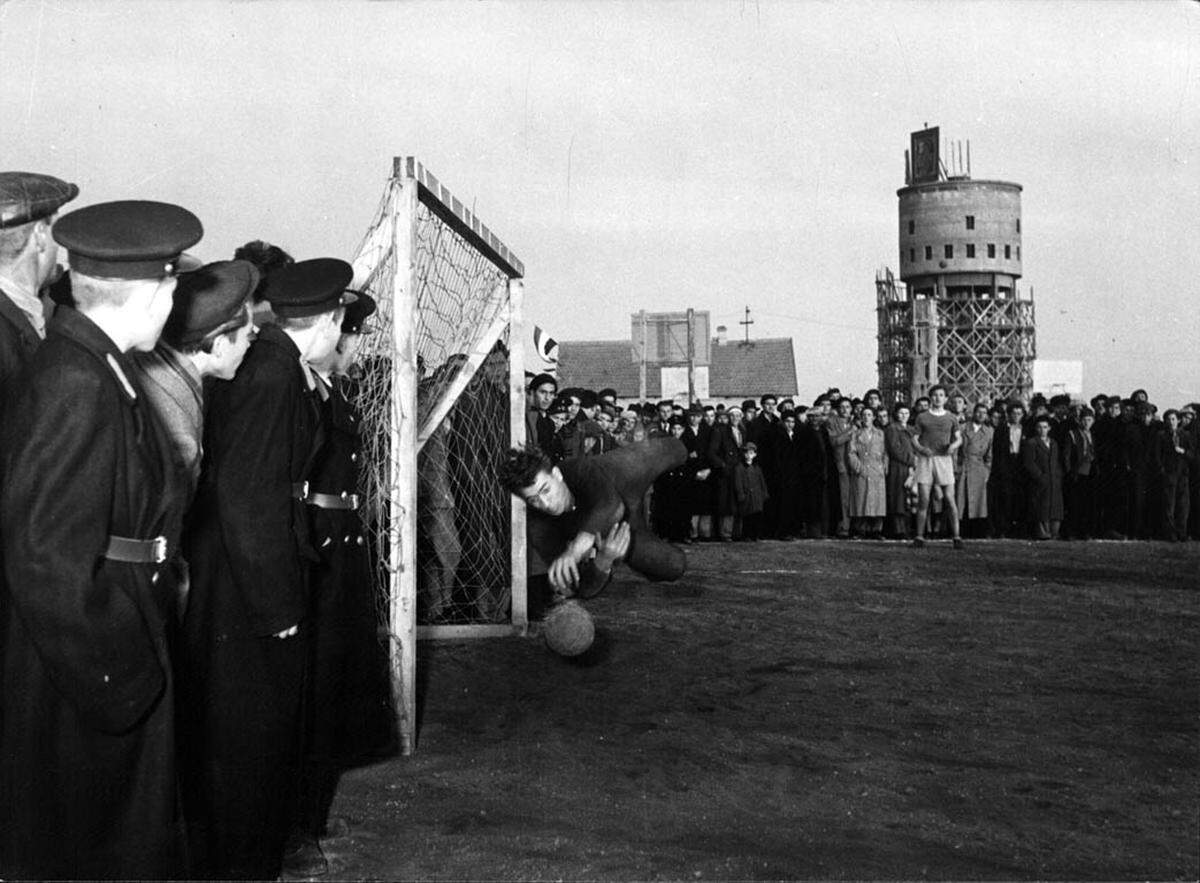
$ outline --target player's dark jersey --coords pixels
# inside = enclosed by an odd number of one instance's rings
[[[552,517],[531,509],[529,513],[529,536],[535,552],[546,562],[553,561],[576,535],[582,531],[603,535],[619,521],[628,521],[631,529],[631,545],[626,560],[630,567],[652,580],[676,580],[683,574],[686,564],[683,553],[654,535],[647,527],[643,508],[646,492],[659,475],[684,463],[687,458],[687,449],[677,438],[657,438],[635,443],[597,457],[574,458],[558,465],[575,501],[575,509],[561,516]],[[580,596],[587,597],[602,588],[606,579],[602,577],[598,587],[592,586],[594,568],[587,568],[588,573],[581,572]]]

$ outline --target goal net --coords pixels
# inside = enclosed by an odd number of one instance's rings
[[[387,636],[402,747],[409,754],[415,743],[415,639],[520,634],[526,629],[524,511],[499,484],[496,472],[504,450],[524,441],[524,380],[520,328],[523,265],[500,240],[413,157],[398,157],[378,208],[354,260],[356,285],[378,301],[373,333],[363,341],[358,396],[361,415],[363,516],[376,560],[381,633]]]

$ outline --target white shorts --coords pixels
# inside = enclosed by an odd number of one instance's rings
[[[915,476],[917,485],[929,485],[948,486],[952,491],[955,484],[955,479],[952,456],[948,455],[941,455],[929,456],[915,455]]]

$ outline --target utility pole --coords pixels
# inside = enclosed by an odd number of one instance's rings
[[[639,374],[639,401],[645,402],[647,398],[647,317],[646,312],[643,308],[640,312],[641,336],[641,354]]]
[[[689,307],[687,311],[687,367],[688,399],[689,407],[696,401],[695,390],[695,321],[694,308]]]
[[[749,337],[749,326],[755,323],[750,317],[750,311],[748,305],[745,308],[745,316],[744,320],[739,321],[739,324],[743,325],[745,334],[744,345],[748,346],[750,342]]]

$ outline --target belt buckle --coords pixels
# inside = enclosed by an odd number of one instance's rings
[[[155,564],[162,564],[167,559],[168,547],[168,542],[166,537],[160,535],[151,541]]]
[[[304,480],[300,486],[300,495],[299,499],[303,502],[307,502],[310,494],[309,485],[309,480]]]

